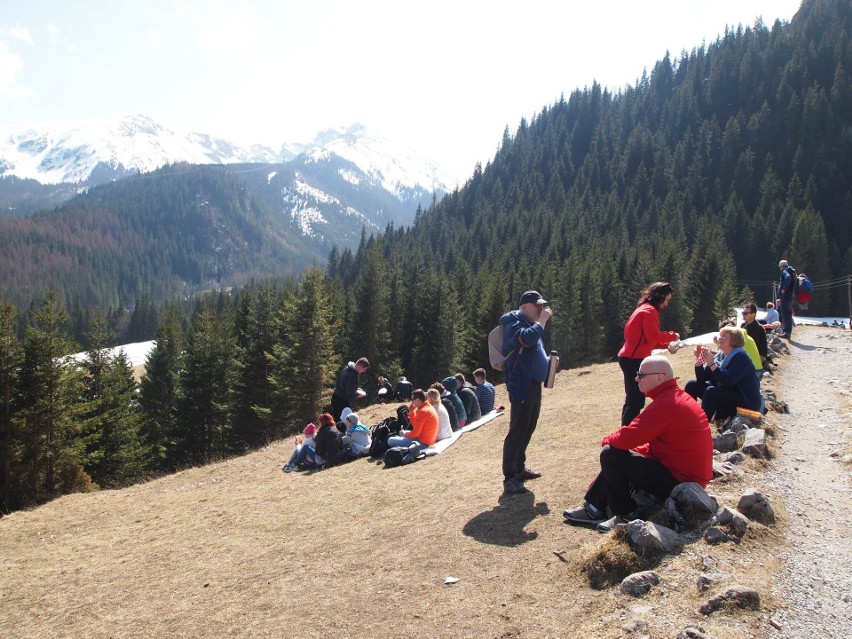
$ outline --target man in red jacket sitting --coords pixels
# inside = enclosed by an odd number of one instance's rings
[[[636,379],[641,391],[652,400],[651,404],[627,425],[604,437],[600,457],[601,471],[586,492],[584,506],[564,511],[565,522],[576,525],[595,525],[602,533],[636,517],[637,505],[631,495],[631,489],[640,490],[665,499],[678,483],[695,482],[704,487],[712,477],[713,444],[707,417],[696,402],[677,385],[671,363],[663,356],[649,356],[642,361]],[[608,520],[607,507],[614,516]]]

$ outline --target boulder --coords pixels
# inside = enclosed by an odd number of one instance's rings
[[[749,488],[741,497],[737,506],[737,510],[749,519],[765,525],[769,525],[775,523],[775,516],[774,511],[767,497],[761,492],[753,488]]]
[[[706,592],[712,586],[729,576],[729,573],[723,572],[718,572],[708,573],[702,572],[697,579],[696,584],[699,592]]]
[[[703,628],[696,626],[688,626],[684,629],[677,635],[676,639],[710,639],[710,636],[706,634]]]
[[[748,429],[745,434],[745,438],[742,449],[743,452],[756,458],[763,459],[767,458],[766,432],[762,429]]]
[[[734,469],[733,463],[725,462],[714,462],[712,468],[713,478],[717,478],[727,476],[733,473]]]
[[[716,545],[727,542],[732,540],[730,536],[722,529],[715,526],[710,526],[705,531],[703,536],[706,543],[710,545]]]
[[[736,510],[726,507],[719,509],[714,519],[714,523],[726,526],[735,537],[742,538],[747,530],[749,523],[748,518]]]
[[[734,451],[727,454],[721,458],[722,462],[734,464],[739,464],[743,462],[747,459],[746,455],[739,451]]]
[[[746,417],[741,416],[737,416],[728,423],[727,428],[730,432],[739,433],[754,427],[755,423]]]
[[[651,571],[645,571],[632,574],[622,580],[620,587],[621,592],[635,597],[639,597],[648,593],[652,587],[658,584],[660,580],[658,573]]]
[[[631,546],[639,552],[664,553],[670,553],[680,548],[683,544],[679,535],[673,530],[657,524],[640,520],[633,520],[626,525],[628,535]]]
[[[729,430],[713,437],[713,448],[718,451],[724,453],[734,451],[738,446],[738,438],[737,433]]]
[[[707,615],[724,607],[732,607],[756,610],[760,610],[760,594],[754,589],[739,585],[735,585],[706,601],[699,609],[700,613]]]
[[[707,494],[701,486],[694,482],[686,482],[677,485],[672,491],[671,495],[666,502],[666,511],[674,510],[686,527],[694,527],[713,516],[718,508],[716,500]]]

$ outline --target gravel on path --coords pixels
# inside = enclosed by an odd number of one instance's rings
[[[780,398],[787,402],[791,413],[780,416],[776,459],[767,473],[767,483],[784,496],[789,520],[785,547],[779,553],[785,569],[777,576],[775,594],[785,605],[773,614],[765,636],[772,639],[852,638],[852,466],[848,463],[852,430],[852,382],[849,375],[852,358],[852,332],[832,328],[797,328],[789,345],[791,354],[783,358],[773,384]]]

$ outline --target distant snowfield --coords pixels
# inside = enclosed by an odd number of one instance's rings
[[[155,340],[142,342],[126,344],[109,349],[113,356],[123,350],[132,367],[144,365],[149,354],[155,346]],[[824,323],[831,324],[836,321],[842,324],[847,328],[849,319],[844,317],[794,317],[796,324],[801,325],[819,325]],[[707,345],[713,344],[713,339],[718,333],[713,332],[682,339],[688,345],[702,344]],[[79,352],[70,356],[77,361],[82,361],[87,357],[87,352]],[[743,321],[738,308],[737,322]],[[759,311],[758,315],[762,318],[764,313]],[[664,353],[664,349],[655,352]]]
[[[149,353],[153,350],[156,341],[152,340],[150,341],[126,344],[109,349],[111,355],[116,356],[120,351],[124,351],[126,357],[132,367],[139,366],[145,364]],[[89,353],[85,352],[74,353],[71,357],[77,361],[83,362]]]

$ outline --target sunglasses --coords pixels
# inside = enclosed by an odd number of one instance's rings
[[[663,373],[647,372],[641,372],[641,371],[636,374],[636,378],[640,379],[640,380],[649,375],[652,375],[661,374]]]

